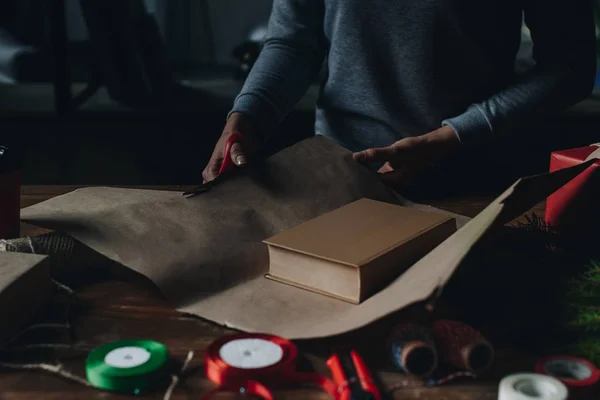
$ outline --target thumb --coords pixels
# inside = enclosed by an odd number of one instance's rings
[[[363,163],[380,162],[384,162],[390,160],[394,152],[392,147],[386,147],[382,148],[372,148],[362,151],[354,153],[353,157],[355,161]]]
[[[244,149],[241,142],[236,142],[231,146],[230,155],[231,159],[235,165],[239,166],[244,165],[247,163],[247,157]]]

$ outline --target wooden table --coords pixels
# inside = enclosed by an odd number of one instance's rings
[[[107,342],[132,338],[150,338],[164,343],[176,359],[184,359],[190,350],[194,351],[194,357],[190,365],[192,373],[183,384],[178,385],[172,395],[171,399],[198,399],[213,386],[204,376],[202,359],[205,348],[218,337],[232,332],[210,322],[178,313],[170,307],[155,289],[136,282],[109,281],[90,285],[78,291],[77,295],[86,306],[86,311],[73,320],[77,339],[76,345],[85,348],[93,348]],[[397,399],[442,400],[493,400],[497,399],[497,387],[500,379],[509,373],[531,369],[532,359],[525,355],[516,353],[508,349],[497,349],[495,368],[479,380],[464,379],[436,388],[405,388],[393,391],[389,398]],[[99,399],[126,398],[75,384],[46,373],[34,371],[23,372],[3,371],[0,375],[0,398],[4,400],[15,399]],[[468,216],[474,216],[490,202],[492,198],[469,198],[435,202],[434,206]],[[25,207],[70,191],[77,187],[55,186],[22,188],[21,206]],[[382,361],[381,366],[374,367],[383,391],[392,386],[404,383],[414,384],[402,375],[394,372]],[[320,391],[308,389],[291,389],[274,393],[277,399],[329,399],[328,395]],[[60,356],[63,363],[74,373],[83,377],[83,365],[87,352]],[[322,355],[310,353],[307,357],[317,371],[326,372]],[[25,235],[35,235],[45,231],[24,224],[21,232]],[[241,395],[226,394],[215,397],[219,399],[248,398]],[[163,393],[157,393],[146,398],[163,399]],[[157,187],[166,190],[181,190],[185,187]],[[543,205],[539,205],[534,211],[543,213]],[[311,348],[311,343],[307,343],[305,348]]]

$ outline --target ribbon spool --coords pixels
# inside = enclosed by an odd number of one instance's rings
[[[502,379],[499,386],[499,393],[498,400],[567,400],[569,392],[566,386],[556,378],[550,376],[528,373],[523,374],[518,374],[510,375]]]
[[[107,344],[97,348],[90,353],[86,360],[86,376],[92,386],[104,390],[137,395],[147,391],[164,382],[167,378],[169,355],[167,348],[162,343],[146,340],[126,340]]]
[[[489,368],[493,361],[495,352],[490,343],[477,331],[470,326],[461,322],[446,320],[439,320],[434,323],[432,327],[432,332],[442,359],[449,364],[459,369],[470,371],[474,373],[479,374]]]
[[[337,387],[330,379],[315,373],[302,373],[296,371],[296,364],[299,353],[297,347],[290,341],[274,335],[241,333],[223,337],[212,343],[205,352],[205,371],[207,376],[217,387],[201,398],[204,400],[208,399],[218,392],[222,391],[237,392],[258,396],[266,400],[273,400],[271,389],[281,388],[285,385],[300,384],[311,384],[321,388],[327,392],[335,399],[339,398]]]
[[[538,361],[535,368],[536,373],[553,377],[559,380],[568,387],[569,391],[574,399],[590,399],[594,398],[597,390],[598,382],[600,379],[600,372],[595,365],[585,359],[569,356],[551,356]]]
[[[422,326],[414,324],[405,324],[394,327],[388,339],[388,346],[392,364],[401,371],[418,378],[424,379],[430,377],[436,369],[438,364],[438,357],[433,338],[429,330]]]

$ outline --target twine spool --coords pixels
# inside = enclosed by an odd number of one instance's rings
[[[19,156],[14,148],[0,145],[0,239],[12,239],[20,236],[20,161]]]
[[[440,358],[445,362],[459,369],[473,372],[478,374],[488,369],[492,364],[494,357],[494,349],[481,333],[477,331],[468,325],[457,321],[443,320],[438,320],[432,326],[432,333],[440,354]]]
[[[433,337],[430,331],[424,327],[416,324],[405,324],[394,327],[388,339],[388,347],[392,364],[401,371],[418,378],[424,379],[430,377],[436,369],[438,364],[438,356]]]

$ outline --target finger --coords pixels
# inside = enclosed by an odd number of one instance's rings
[[[207,169],[206,169],[202,172],[202,176],[203,180],[202,184],[204,184],[213,179],[214,179],[214,176],[209,173]]]
[[[381,174],[386,173],[394,171],[394,170],[390,163],[388,162],[386,162],[377,172]]]
[[[234,163],[235,164],[239,166],[243,165],[247,163],[247,159],[246,154],[241,143],[240,142],[236,142],[231,146],[230,155],[231,159]]]
[[[219,165],[221,164],[221,160],[211,160],[207,166],[204,170],[202,174],[204,181],[203,183],[205,183],[212,180],[216,178],[219,173]]]
[[[372,148],[362,151],[354,153],[353,157],[355,161],[362,163],[381,162],[388,161],[391,159],[395,152],[392,147],[386,147],[382,148]]]

